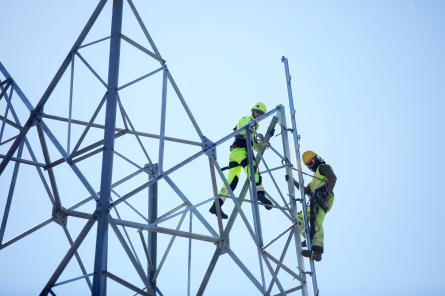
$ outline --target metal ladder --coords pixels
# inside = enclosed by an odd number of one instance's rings
[[[298,176],[300,187],[299,189],[301,198],[300,200],[304,217],[304,225],[305,233],[308,234],[309,232],[309,228],[306,203],[306,198],[304,192],[304,182],[302,168],[301,164],[300,147],[300,138],[297,129],[295,117],[295,111],[292,92],[291,81],[291,76],[289,72],[289,67],[287,58],[283,56],[282,61],[284,65],[285,71],[286,81],[289,103],[292,127],[290,131],[292,132],[294,144]],[[314,260],[310,257],[310,272],[305,272],[303,263],[300,267],[304,273],[310,275],[311,279],[312,279],[313,293],[314,296],[318,296],[319,292],[316,275]],[[309,235],[306,235],[306,240],[308,249],[311,249],[312,245],[311,239]],[[299,262],[303,262],[302,254],[298,254],[299,258]],[[303,289],[302,292],[303,296],[307,293],[307,289]],[[297,249],[301,249],[299,246]],[[297,240],[299,243],[300,239]]]

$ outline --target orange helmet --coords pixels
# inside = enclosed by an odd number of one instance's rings
[[[304,164],[307,165],[309,165],[312,159],[318,155],[314,152],[310,150],[307,151],[305,151],[302,156]]]

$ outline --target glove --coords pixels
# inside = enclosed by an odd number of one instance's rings
[[[299,184],[294,178],[293,180],[293,184],[298,190],[299,188]],[[290,179],[288,175],[286,173],[285,177],[286,181],[290,181],[288,180]]]
[[[306,191],[305,194],[309,196],[311,199],[315,198],[315,194],[309,189],[307,193]]]
[[[270,137],[272,137],[274,135],[275,131],[275,129],[272,129],[270,132]]]
[[[262,141],[259,141],[255,143],[253,147],[255,151],[257,151],[261,149],[266,148],[268,147],[267,143]]]

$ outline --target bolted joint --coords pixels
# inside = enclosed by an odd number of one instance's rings
[[[99,215],[101,213],[97,210],[92,214],[92,218],[97,221],[99,219]]]
[[[41,109],[33,109],[35,110],[31,111],[30,117],[32,118],[32,124],[33,126],[39,123],[40,122],[42,122],[43,112],[43,110]]]
[[[227,253],[230,248],[230,242],[228,238],[226,239],[222,239],[216,242],[216,244],[218,251],[220,255]]]
[[[216,148],[215,144],[212,141],[205,137],[203,137],[202,144],[202,148],[206,155],[216,160],[217,159]]]
[[[55,207],[57,206],[54,206],[52,212],[52,217],[54,218],[55,222],[62,226],[66,226],[67,224],[67,212],[65,208],[61,206]]]
[[[100,208],[96,210],[95,214],[97,214],[98,219],[104,212],[107,215],[109,215],[110,211],[110,208],[108,207],[104,208]]]
[[[145,167],[148,172],[150,176],[157,176],[159,173],[159,168],[158,164],[154,163],[156,164],[146,164]]]

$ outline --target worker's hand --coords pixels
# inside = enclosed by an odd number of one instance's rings
[[[294,179],[292,179],[294,187],[295,186],[299,191],[299,183]],[[286,173],[285,177],[286,181],[290,181],[288,180],[290,179],[288,175]]]
[[[263,148],[268,148],[270,146],[268,142],[264,141],[258,141],[255,145],[255,150],[257,150],[257,151]]]
[[[314,198],[315,198],[315,194],[309,189],[308,191],[307,189],[307,193],[305,189],[305,194],[311,198],[311,199]]]

